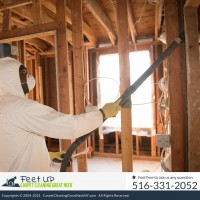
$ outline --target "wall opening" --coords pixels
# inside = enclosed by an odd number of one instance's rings
[[[153,81],[151,75],[138,89],[131,97],[132,103],[132,129],[134,149],[133,152],[136,152],[136,139],[134,138],[136,135],[145,136],[147,137],[143,137],[144,151],[150,154],[151,150],[151,141],[150,143],[151,130],[153,127],[153,110],[154,106],[153,93],[152,87]],[[120,95],[120,88],[119,55],[117,54],[111,54],[107,55],[101,55],[99,61],[99,76],[98,80],[99,84],[99,103],[101,108],[105,103],[115,101]],[[130,62],[130,70],[131,84],[135,82],[143,73],[150,65],[150,58],[149,51],[139,51],[137,52],[132,52],[129,54]],[[116,118],[112,118],[105,121],[102,126],[102,132],[104,135],[104,139],[105,153],[106,151],[106,143],[115,142],[114,134],[109,134],[117,131],[121,132],[121,117],[119,112]]]
[[[115,101],[120,95],[119,89],[120,85],[119,66],[119,58],[118,54],[111,54],[107,55],[100,55],[100,71],[99,75],[100,91],[100,106],[103,106],[105,103]],[[133,128],[141,127],[148,128],[153,128],[153,109],[152,104],[154,103],[152,99],[152,80],[151,75],[138,89],[131,97],[132,103],[132,124]],[[150,62],[149,51],[140,51],[138,52],[131,52],[129,56],[130,58],[130,62],[131,84],[138,79],[141,74],[150,66]],[[120,127],[120,113],[116,118],[110,119],[105,122],[104,125]]]

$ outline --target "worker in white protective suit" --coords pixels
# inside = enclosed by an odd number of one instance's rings
[[[57,111],[49,107],[32,100],[26,99],[25,94],[35,87],[35,80],[33,76],[27,74],[27,70],[23,64],[10,57],[0,58],[0,172],[46,172],[50,171],[50,157],[46,145],[44,136],[60,139],[74,139],[86,134],[97,128],[102,124],[104,119],[115,116],[121,108],[118,101],[106,104],[102,109],[95,111],[78,115],[68,115]]]

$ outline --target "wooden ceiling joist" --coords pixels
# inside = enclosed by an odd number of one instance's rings
[[[96,42],[96,38],[93,31],[85,21],[83,19],[83,32],[90,42],[91,45],[95,46]],[[52,0],[42,0],[42,2],[43,6],[47,8],[55,14],[56,14],[56,7]],[[70,23],[68,24],[72,25],[71,15],[71,11],[69,7],[67,5],[66,8],[66,12],[65,16],[67,23]],[[51,13],[46,13],[49,14]],[[49,17],[51,17],[50,15]]]
[[[185,7],[189,6],[192,7],[198,7],[200,5],[200,1],[198,0],[186,0]]]
[[[12,12],[8,9],[4,11],[3,12],[3,20],[2,29],[3,31],[7,31],[11,30],[11,18]]]
[[[33,50],[26,47],[25,48],[25,49],[29,55],[34,55],[34,51],[31,51]]]
[[[43,50],[34,45],[30,44],[26,42],[25,45],[25,49],[28,50],[30,51],[28,52],[32,52],[34,54],[39,52],[43,52]]]
[[[111,41],[112,45],[115,45],[116,41],[116,36],[113,29],[112,25],[109,19],[103,9],[98,3],[98,1],[92,0],[85,0],[86,4],[88,8],[92,13],[94,16],[106,30],[109,37]]]
[[[46,35],[39,38],[42,40],[43,40],[49,44],[54,47],[55,45],[54,36],[48,35]]]
[[[43,7],[43,8],[47,15],[53,19],[54,20],[56,20],[56,15],[51,9],[50,11],[48,6],[48,8],[44,6]],[[70,43],[71,45],[72,43],[72,31],[68,29],[67,30],[67,36],[68,40]],[[54,42],[54,39],[53,41],[51,40],[50,42]]]
[[[31,23],[27,20],[22,19],[24,20],[22,20],[21,16],[17,15],[14,11],[13,13],[13,9],[9,9],[12,11],[12,19],[10,19],[14,22],[18,24],[22,27],[29,26],[27,25],[32,25],[32,23]]]
[[[11,2],[7,3],[0,6],[0,11],[7,10],[5,9],[10,9],[22,6],[29,4],[33,3],[32,2],[32,0],[14,0]]]
[[[14,24],[20,27],[25,27],[27,24],[22,21],[20,21],[20,20],[15,18],[13,15],[13,12],[12,14],[11,23],[12,21],[11,25],[15,25]],[[0,12],[0,20],[2,21],[3,14],[4,13]],[[4,11],[3,10],[3,12],[4,12]]]
[[[131,34],[132,42],[135,43],[136,41],[137,32],[136,32],[134,24],[133,11],[132,13],[131,3],[132,2],[128,1],[128,9],[127,7],[128,13],[128,21],[129,27]]]
[[[33,23],[36,24],[42,24],[42,7],[41,0],[32,0],[32,9]]]
[[[26,43],[28,43],[34,46],[35,46],[41,50],[39,51],[43,51],[48,50],[48,46],[44,41],[39,39],[40,38],[34,38],[26,40]]]
[[[164,5],[164,0],[160,0],[158,6],[159,6],[158,11],[158,30],[160,33],[162,26],[161,28],[161,23],[163,15]]]
[[[33,22],[33,20],[31,12],[31,6],[30,5],[26,5],[24,8],[20,7],[14,8],[16,9],[11,9],[13,13],[15,13],[23,19],[27,20],[31,22]]]
[[[154,38],[156,42],[158,39],[158,31],[159,33],[158,21],[159,7],[159,6],[157,3],[155,6],[155,31]]]
[[[57,28],[57,23],[53,22],[44,24],[38,25],[36,25],[31,27],[27,27],[22,29],[16,29],[11,31],[1,32],[0,35],[0,43],[9,43],[15,41],[30,39],[31,38],[43,36],[44,34],[49,35],[53,35],[55,31]]]

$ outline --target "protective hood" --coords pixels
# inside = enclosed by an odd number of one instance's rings
[[[9,57],[5,57],[0,59],[0,95],[9,94],[21,97],[25,97],[21,84],[19,74],[19,68],[22,63],[21,63],[15,59]]]

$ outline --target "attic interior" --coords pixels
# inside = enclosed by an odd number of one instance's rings
[[[116,70],[119,74],[119,89],[121,95],[131,84],[130,61],[131,53],[148,52],[149,64],[154,63],[174,40],[184,31],[185,39],[162,63],[150,77],[149,87],[143,90],[143,94],[151,90],[148,107],[152,113],[150,125],[133,125],[132,119],[139,117],[139,113],[133,117],[135,106],[122,109],[117,125],[109,127],[109,124],[102,126],[97,130],[84,142],[79,147],[76,153],[80,153],[88,147],[92,146],[92,152],[78,156],[78,171],[82,172],[87,171],[87,161],[95,156],[121,158],[122,172],[129,172],[134,171],[134,160],[140,159],[160,161],[163,171],[184,172],[200,171],[200,137],[199,133],[200,127],[200,65],[199,61],[200,57],[199,50],[200,15],[199,0],[58,0],[0,0],[0,41],[2,49],[6,49],[8,44],[11,48],[11,56],[24,63],[28,70],[36,79],[36,88],[26,97],[68,114],[80,114],[85,112],[87,106],[95,106],[99,109],[102,104],[102,90],[101,85],[104,81],[100,77],[103,56],[117,55],[117,61],[111,59],[111,64],[117,62]],[[73,141],[69,140],[59,140],[51,138],[46,138],[47,147],[49,151],[66,151]],[[140,113],[142,122],[147,116],[147,110],[143,109]],[[115,70],[111,70],[110,74],[105,72],[107,77],[111,77]],[[136,73],[138,64],[132,74]],[[73,172],[72,165],[68,170]],[[3,50],[0,57],[4,57]],[[160,137],[161,142],[156,144]],[[117,100],[113,97],[113,101]]]

